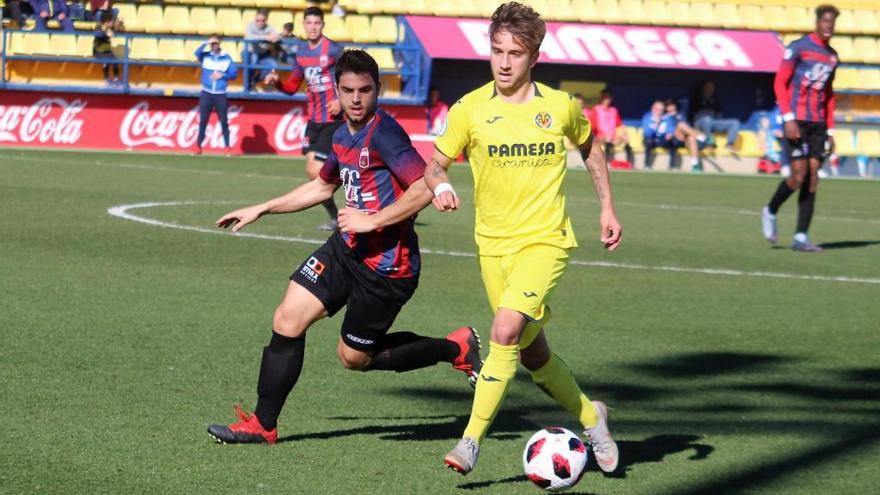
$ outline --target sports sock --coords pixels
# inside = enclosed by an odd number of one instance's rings
[[[813,215],[816,193],[814,192],[809,192],[808,186],[805,183],[799,194],[797,222],[796,232],[803,233],[807,233],[809,229]]]
[[[577,418],[585,428],[590,428],[596,425],[597,419],[595,409],[587,396],[582,392],[569,368],[565,364],[557,355],[553,354],[545,365],[531,373],[535,384]]]
[[[283,407],[287,397],[299,378],[302,368],[304,354],[305,336],[294,338],[283,336],[273,331],[269,345],[264,347],[257,390],[258,394],[258,401],[254,413],[264,428],[271,431],[277,427],[277,419]]]
[[[782,180],[779,185],[776,191],[772,197],[768,205],[769,214],[776,215],[781,206],[791,195],[795,191],[788,185],[786,180]]]
[[[518,345],[501,345],[490,341],[488,356],[484,363],[477,381],[471,415],[463,436],[475,439],[478,443],[482,441],[499,410],[509,386],[515,375],[518,358]]]
[[[322,202],[323,206],[332,220],[337,220],[338,210],[332,197]]]
[[[380,342],[379,347],[374,355],[369,370],[385,370],[403,372],[422,368],[434,365],[440,362],[451,362],[458,356],[460,349],[456,343],[444,338],[434,338],[421,336],[411,332],[397,332],[386,335]]]
[[[633,149],[629,143],[628,143],[624,145],[624,148],[627,160],[630,164],[634,166],[635,164],[634,152]]]

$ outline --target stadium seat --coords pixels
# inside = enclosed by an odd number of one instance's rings
[[[183,51],[186,57],[186,61],[196,61],[195,51],[204,43],[204,40],[189,39],[184,41]]]
[[[50,34],[48,33],[28,33],[25,39],[24,48],[26,54],[39,55],[50,55],[54,53],[50,45]]]
[[[777,5],[765,5],[760,9],[760,14],[767,28],[771,30],[782,32],[792,31],[790,18],[786,16],[784,7]]]
[[[856,147],[859,153],[874,157],[880,157],[880,131],[873,129],[862,129],[858,131],[857,138],[857,145]]]
[[[193,57],[192,54],[186,54],[184,48],[184,41],[181,39],[163,38],[158,41],[158,51],[164,60],[173,61],[192,61]]]
[[[67,57],[75,57],[80,55],[77,52],[76,35],[52,34],[49,42],[51,53],[58,56]]]
[[[157,60],[162,58],[159,53],[157,39],[154,38],[139,37],[131,39],[131,40],[129,57],[133,59],[138,59]]]
[[[398,68],[394,58],[392,48],[376,47],[371,47],[366,49],[367,54],[368,53],[376,60],[380,70],[395,70]]]
[[[880,47],[878,47],[877,39],[872,37],[860,36],[853,39],[853,50],[855,55],[859,56],[859,60],[868,64],[876,64],[880,63]]]
[[[94,37],[91,35],[84,35],[80,34],[82,35],[77,36],[76,49],[76,56],[85,57],[93,57],[93,45]]]
[[[284,24],[287,23],[294,23],[294,14],[289,10],[272,10],[269,12],[268,23],[276,29],[280,33]]]
[[[255,0],[228,0],[228,5],[241,8],[250,7],[255,7]]]
[[[762,13],[761,7],[756,5],[741,5],[739,8],[739,18],[741,22],[741,27],[752,30],[766,30],[770,28],[769,24]]]
[[[700,20],[693,17],[691,11],[691,7],[689,3],[680,1],[667,2],[667,13],[670,20],[670,24],[681,26],[700,26]]]
[[[114,8],[118,9],[118,18],[122,21],[125,31],[130,32],[143,32],[144,28],[138,18],[136,5],[132,4],[119,3],[114,4]]]
[[[399,37],[398,33],[399,29],[396,18],[391,16],[379,16],[377,15],[372,17],[371,22],[371,32],[374,39],[381,43],[397,43]]]
[[[556,12],[552,11],[548,8],[546,0],[521,0],[521,2],[531,7],[537,12],[541,13],[541,16],[547,20],[560,20],[556,16]]]
[[[694,3],[690,5],[691,18],[695,20],[697,25],[705,27],[718,27],[723,25],[721,21],[717,20],[721,17],[718,14],[714,5],[709,3]]]
[[[143,30],[148,33],[153,33],[168,32],[164,25],[164,20],[162,6],[149,4],[147,5],[139,5],[137,13],[139,23],[143,26]]]
[[[625,22],[625,18],[621,10],[617,0],[596,0],[595,4],[596,10],[600,17],[602,22],[609,23],[616,23]]]
[[[652,0],[646,0],[643,5],[643,9],[646,20],[645,24],[660,25],[666,26],[674,24],[674,20],[669,13],[668,6],[664,1]]]
[[[740,17],[739,10],[736,5],[726,4],[719,4],[715,6],[714,17],[714,25],[720,25],[727,28],[739,28],[746,27]]]
[[[855,19],[857,20],[857,25],[860,33],[867,34],[880,34],[880,11],[880,5],[877,5],[874,10],[861,9],[855,10],[853,14]]]
[[[347,15],[345,19],[346,30],[354,42],[365,43],[375,42],[376,40],[372,36],[369,16],[362,15]]]
[[[382,86],[380,95],[386,97],[399,97],[401,93],[401,79],[399,75],[384,75],[379,78]]]
[[[814,15],[807,7],[799,6],[787,6],[785,9],[785,16],[788,21],[788,30],[801,33],[806,33],[812,31],[814,28]]]
[[[405,2],[406,6],[405,13],[412,15],[433,15],[433,10],[431,4],[434,3],[430,0],[412,0]]]
[[[858,155],[854,140],[855,137],[852,129],[844,128],[836,128],[834,137],[835,145],[835,151],[838,156],[845,156],[850,157]]]
[[[859,77],[861,84],[861,89],[876,91],[880,88],[880,69],[873,67],[869,68],[865,67],[860,70]]]
[[[650,24],[650,20],[647,16],[641,0],[619,0],[618,5],[618,11],[620,14],[622,22],[633,24]]]
[[[248,25],[253,22],[257,12],[257,9],[252,8],[249,8],[241,10],[241,32],[245,33]],[[299,22],[300,26],[303,23]]]
[[[282,0],[252,0],[249,5],[255,5],[260,8],[275,9],[279,9],[283,7],[283,3]]]
[[[639,153],[644,152],[644,141],[641,128],[637,127],[626,126],[625,128],[627,133],[629,143],[635,153]]]
[[[356,11],[360,14],[382,14],[382,0],[360,0],[354,4]]]
[[[762,156],[763,154],[758,142],[757,134],[755,132],[743,130],[739,132],[737,144],[739,145],[738,152],[741,156],[758,158]]]
[[[208,35],[217,33],[221,30],[217,27],[215,9],[212,7],[193,7],[190,12],[191,32],[195,32],[202,35]]]
[[[353,40],[347,30],[343,18],[333,15],[325,16],[325,22],[324,33],[329,39],[340,42],[349,42]]]
[[[856,62],[861,59],[856,54],[853,47],[853,39],[847,36],[835,36],[832,41],[832,46],[838,53],[839,60],[842,62]]]
[[[305,35],[303,23],[304,23],[304,12],[300,11],[295,13],[294,18],[294,35],[298,38],[305,39]]]
[[[218,29],[223,35],[230,36],[241,36],[244,34],[243,23],[240,10],[236,8],[218,8],[216,15],[216,22]]]
[[[835,33],[846,34],[857,34],[860,32],[853,14],[853,11],[848,9],[841,9],[840,16],[836,19],[835,28]]]
[[[282,0],[282,7],[286,9],[291,10],[298,11],[302,10],[314,4],[310,4],[305,0]]]
[[[402,14],[407,12],[406,4],[409,3],[407,0],[384,0],[381,2],[381,12],[387,14]]]
[[[841,67],[836,70],[835,76],[834,87],[840,89],[856,89],[859,85],[858,76],[858,69],[850,67]]]
[[[575,21],[579,18],[572,9],[569,0],[545,0],[545,7],[547,11],[552,13],[554,19],[561,21]]]
[[[571,9],[576,17],[576,19],[582,22],[601,22],[601,14],[596,7],[595,0],[571,0]]]
[[[176,5],[165,7],[163,13],[163,31],[178,34],[197,32],[197,26],[190,23],[190,17],[189,8],[185,6]]]

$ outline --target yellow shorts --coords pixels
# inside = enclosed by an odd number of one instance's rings
[[[479,256],[482,277],[489,301],[494,312],[501,307],[521,312],[530,321],[520,339],[520,348],[528,347],[549,319],[549,309],[547,305],[553,290],[563,274],[567,266],[571,249],[542,244],[527,247],[514,254],[501,256]]]

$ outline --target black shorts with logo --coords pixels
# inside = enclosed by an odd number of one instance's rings
[[[787,140],[791,151],[790,156],[792,160],[801,160],[813,158],[824,161],[827,153],[826,146],[826,142],[828,138],[826,123],[822,122],[796,121],[799,129],[801,137],[796,140]]]
[[[374,349],[393,323],[399,312],[418,287],[418,277],[402,278],[389,278],[381,276],[366,266],[348,246],[337,231],[320,247],[311,254],[289,277],[292,281],[304,287],[321,301],[330,316],[336,314],[343,306],[347,306],[341,330],[341,335],[346,344],[353,348],[366,351]]]
[[[302,149],[304,154],[311,152],[315,152],[317,158],[323,161],[327,159],[332,149],[332,136],[339,127],[344,124],[344,121],[340,121],[324,123],[319,123],[309,120],[306,127],[303,145]]]

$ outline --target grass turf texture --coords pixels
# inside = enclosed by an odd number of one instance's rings
[[[2,299],[0,385],[6,418],[0,460],[0,484],[4,493],[536,493],[522,475],[521,454],[525,440],[541,426],[562,425],[577,430],[575,422],[520,374],[484,447],[477,470],[465,478],[442,468],[442,458],[464,428],[472,398],[463,375],[445,365],[405,374],[346,372],[334,356],[341,316],[318,323],[309,333],[304,373],[279,421],[282,443],[274,447],[214,445],[204,430],[209,422],[231,422],[234,402],[253,408],[261,347],[268,342],[272,314],[293,268],[315,247],[309,244],[211,235],[140,224],[107,215],[108,207],[139,202],[193,200],[212,204],[140,209],[131,213],[176,224],[207,227],[226,210],[283,193],[305,178],[302,160],[1,150],[0,155],[0,262]],[[615,476],[603,476],[594,465],[573,492],[605,494],[712,493],[870,493],[880,484],[880,368],[877,363],[880,285],[750,276],[730,276],[572,265],[557,290],[548,338],[590,396],[612,406],[612,427],[621,448],[622,467]],[[880,279],[879,182],[823,181],[812,237],[833,247],[820,256],[770,248],[760,236],[758,210],[775,188],[779,179],[655,174],[614,174],[613,182],[625,240],[618,253],[604,253],[597,244],[597,209],[586,172],[577,169],[568,175],[569,208],[582,247],[573,256],[579,260]],[[421,286],[393,327],[439,336],[462,324],[474,324],[488,341],[489,314],[474,258],[424,254]],[[472,186],[468,169],[456,166],[451,175],[463,198],[463,210],[453,215],[423,212],[419,231],[423,247],[473,252]],[[245,231],[320,239],[324,212],[318,208],[299,214],[265,218]],[[795,196],[780,212],[781,238],[787,240],[794,225]]]

